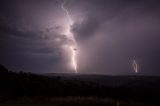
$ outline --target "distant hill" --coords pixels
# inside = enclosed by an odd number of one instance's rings
[[[8,72],[8,68],[7,70],[3,65],[0,65],[0,73]]]

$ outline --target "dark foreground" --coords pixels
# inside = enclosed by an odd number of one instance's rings
[[[146,76],[112,76],[90,75],[86,75],[64,74],[51,74],[43,76],[44,75],[37,75],[29,73],[15,73],[4,68],[6,67],[0,66],[0,106],[76,106],[95,106],[99,105],[104,106],[159,106],[160,94],[160,77]]]
[[[4,99],[0,101],[0,106],[154,106],[156,105],[149,103],[151,104],[146,103],[131,101],[123,101],[117,100],[106,98],[89,97],[71,97],[59,98],[61,97],[57,98],[51,98],[37,97],[33,97],[35,98],[31,97],[30,98],[28,97],[22,97],[20,98],[16,98]]]

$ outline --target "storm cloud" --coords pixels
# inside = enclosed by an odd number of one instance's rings
[[[71,26],[71,30],[77,41],[79,48],[79,57],[78,61],[79,73],[120,75],[129,74],[135,74],[132,65],[132,61],[136,60],[139,66],[139,74],[148,75],[160,75],[160,30],[160,8],[158,0],[87,0],[66,0],[65,6],[69,11],[74,21],[73,25]],[[17,0],[2,0],[0,4],[0,64],[4,64],[11,69],[20,71],[21,70],[28,72],[44,73],[49,72],[71,72],[66,70],[67,60],[64,52],[61,48],[66,43],[70,42],[62,33],[64,27],[65,21],[64,13],[60,6],[63,1],[55,0],[23,0],[25,1]]]

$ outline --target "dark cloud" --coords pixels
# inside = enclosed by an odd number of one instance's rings
[[[104,69],[107,74],[129,74],[133,73],[131,64],[134,59],[138,61],[141,70],[140,71],[141,74],[153,74],[158,73],[160,63],[156,60],[160,57],[158,53],[153,51],[159,51],[159,41],[160,37],[159,26],[160,25],[159,14],[160,9],[157,1],[146,1],[142,0],[138,1],[124,1],[126,0],[114,1],[101,0],[99,1],[94,1],[90,4],[93,6],[87,6],[85,10],[90,12],[86,16],[88,20],[83,26],[79,25],[75,25],[75,33],[77,30],[79,39],[84,37],[85,41],[87,37],[91,37],[87,41],[82,48],[84,49],[88,59],[87,60],[88,69],[84,70],[90,70],[94,73],[104,73]],[[91,23],[90,19],[92,20],[92,15],[97,18],[92,21],[94,22],[99,22],[95,26]],[[85,34],[86,30],[92,32],[91,34],[86,33]],[[83,67],[86,67],[85,62]],[[86,23],[88,22],[91,27]],[[89,30],[93,28],[93,31]]]
[[[75,23],[71,27],[78,43],[80,55],[79,58],[79,70],[83,73],[113,74],[134,74],[132,67],[132,61],[136,60],[140,67],[139,74],[160,75],[160,57],[159,53],[160,49],[159,44],[160,46],[160,8],[158,0],[88,0],[67,0],[65,7],[69,10]],[[64,13],[61,9],[60,5],[61,1],[53,0],[39,0],[41,1],[33,0],[25,0],[22,2],[21,0],[5,1],[0,2],[0,59],[1,57],[0,63],[15,69],[23,69],[24,71],[41,72],[60,69],[60,70],[65,69],[66,60],[64,58],[64,54],[60,47],[66,43],[72,42],[67,39],[62,32],[63,32],[63,25],[66,23],[60,18],[64,19]],[[62,69],[58,67],[63,67]]]
[[[87,17],[87,19],[81,23],[74,23],[74,25],[72,27],[72,31],[75,35],[77,38],[77,40],[83,40],[81,41],[86,40],[92,36],[94,36],[92,35],[96,32],[97,28],[98,30],[101,23],[95,18],[94,19],[94,15],[93,17]]]

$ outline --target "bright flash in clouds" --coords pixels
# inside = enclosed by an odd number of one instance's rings
[[[71,31],[71,26],[73,25],[73,21],[69,12],[65,7],[65,2],[66,4],[65,0],[61,5],[61,7],[65,14],[65,18],[67,22],[66,28],[64,34],[69,41],[71,41],[71,43],[67,44],[66,44],[68,48],[68,49],[70,52],[70,58],[71,64],[74,69],[74,70],[77,74],[77,43],[73,34]]]

